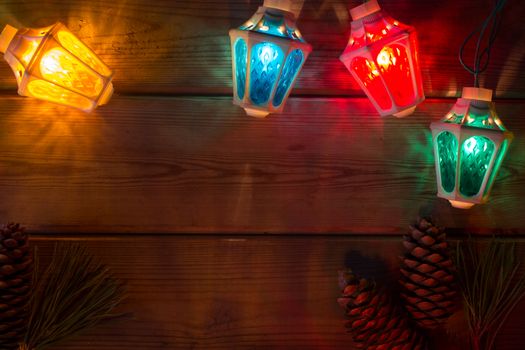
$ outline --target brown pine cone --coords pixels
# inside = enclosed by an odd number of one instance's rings
[[[426,348],[423,336],[410,326],[408,318],[398,305],[394,305],[385,291],[378,291],[375,283],[359,277],[349,270],[340,273],[340,280],[342,289],[342,295],[338,300],[339,304],[345,309],[348,319],[346,326],[353,337],[354,341],[359,349],[378,350],[421,350]]]
[[[419,219],[416,225],[410,227],[410,232],[404,237],[404,245],[406,249],[401,265],[401,277],[400,282],[403,287],[401,295],[407,310],[420,327],[427,329],[433,329],[443,324],[452,313],[455,307],[456,292],[455,287],[454,269],[444,231],[433,225],[429,219]]]
[[[18,345],[23,339],[26,328],[30,295],[33,264],[32,256],[28,244],[28,239],[26,234],[19,224],[11,223],[0,228],[0,349],[13,350],[18,349]]]

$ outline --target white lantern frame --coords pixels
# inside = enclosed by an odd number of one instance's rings
[[[443,120],[431,123],[432,141],[434,152],[438,197],[447,199],[453,207],[461,209],[469,209],[476,204],[482,204],[487,202],[503,160],[513,139],[513,133],[506,129],[496,113],[492,99],[492,90],[476,88],[464,88],[462,95]],[[462,178],[461,170],[462,162],[462,148],[467,140],[473,137],[484,137],[492,142],[494,149],[491,156],[481,184],[477,193],[472,196],[463,195],[460,189]],[[454,151],[456,155],[454,186],[451,192],[444,189],[438,142],[438,137],[445,132],[449,132],[454,136],[458,144]],[[492,128],[488,128],[465,125],[470,116],[471,107],[476,103],[486,107],[490,114],[489,123]],[[452,116],[462,116],[461,122],[450,122]]]
[[[293,28],[294,39],[292,39],[245,29],[236,28],[229,31],[232,55],[233,103],[245,109],[247,114],[254,117],[263,118],[272,113],[281,113],[300,73],[312,49],[311,45],[302,40],[300,33],[295,27],[295,17],[293,13],[286,10],[286,7],[275,7],[261,6],[249,21],[254,25],[266,16],[281,17],[286,26]],[[261,104],[255,104],[250,97],[251,87],[251,80],[252,48],[261,43],[270,43],[277,46],[283,54],[283,58],[271,90],[269,97],[265,103]],[[284,95],[280,104],[276,106],[273,103],[288,57],[296,50],[300,50],[302,54],[302,61],[296,70],[292,80]],[[247,49],[244,94],[243,99],[238,96],[237,67],[237,62],[235,54],[236,43],[241,39],[244,40]],[[275,3],[275,1],[266,0],[264,5]]]
[[[369,99],[375,108],[381,116],[393,115],[399,118],[407,116],[413,113],[418,105],[425,100],[424,90],[422,84],[422,75],[419,67],[418,46],[415,28],[401,23],[393,19],[381,9],[376,0],[372,0],[350,10],[351,17],[352,17],[350,38],[347,46],[340,59]],[[390,108],[381,107],[376,98],[365,85],[362,80],[354,71],[351,66],[355,58],[361,57],[375,64],[377,55],[383,47],[393,45],[398,44],[404,48],[409,62],[412,86],[415,96],[413,102],[407,105],[402,106],[397,104],[391,89],[385,80],[382,73],[378,70],[378,75],[385,90],[389,97],[391,104]],[[387,23],[386,28],[389,35],[376,41],[370,41],[368,35],[365,24],[369,23],[373,23],[381,20]],[[365,39],[365,45],[353,49],[354,45],[360,38]]]
[[[10,66],[17,80],[19,95],[37,98],[79,109],[89,113],[99,106],[107,103],[111,97],[114,91],[112,82],[113,72],[98,56],[95,52],[72,33],[64,24],[58,22],[50,26],[43,28],[27,28],[17,29],[7,24],[0,35],[0,52],[4,54],[4,59]],[[68,87],[61,82],[44,77],[42,73],[42,56],[55,48],[63,50],[64,55],[74,60],[83,69],[95,77],[101,88],[94,94],[86,94],[85,90]],[[33,94],[30,85],[35,82],[46,84],[47,91],[51,90],[56,94],[62,96],[58,99],[48,98]],[[50,66],[56,67],[56,60],[50,59]],[[80,57],[78,52],[83,53]]]

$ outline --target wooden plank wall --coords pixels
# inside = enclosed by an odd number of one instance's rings
[[[401,244],[398,238],[371,240],[367,237],[353,238],[317,236],[303,237],[176,236],[139,237],[118,235],[99,238],[78,236],[77,240],[99,255],[105,261],[110,263],[118,276],[128,281],[129,297],[122,310],[134,310],[134,319],[102,326],[54,350],[127,350],[194,349],[198,350],[263,349],[297,349],[312,350],[353,349],[349,335],[345,333],[342,311],[336,301],[339,293],[337,271],[347,265],[363,275],[377,280],[395,290]],[[523,318],[525,307],[525,301],[511,314],[497,341],[496,350],[522,350],[525,337]],[[467,350],[463,333],[451,336],[438,332],[431,335],[431,350]],[[42,252],[50,253],[53,241],[39,238],[36,243]],[[522,239],[519,245],[520,255],[525,256],[525,243]]]
[[[427,101],[406,119],[379,118],[337,58],[345,47],[349,30],[347,8],[361,1],[329,0],[295,1],[301,31],[314,48],[283,114],[259,120],[246,117],[241,109],[231,104],[231,65],[227,31],[249,18],[262,1],[240,0],[24,0],[0,0],[0,24],[36,27],[62,21],[97,52],[114,69],[116,94],[109,104],[89,115],[69,109],[16,96],[15,80],[6,64],[0,64],[0,220],[22,222],[31,232],[45,262],[55,240],[77,240],[101,256],[129,285],[129,298],[122,309],[134,311],[135,319],[94,330],[56,349],[138,349],[352,349],[342,325],[342,314],[337,304],[337,270],[346,265],[385,284],[396,280],[401,234],[418,215],[432,215],[458,239],[468,233],[481,234],[503,233],[519,243],[520,254],[524,259],[525,207],[525,122],[522,116],[525,105],[525,31],[521,28],[525,2],[509,1],[488,70],[481,81],[488,87],[496,89],[498,112],[516,137],[488,204],[465,212],[451,208],[444,200],[437,199],[428,124],[446,114],[462,87],[471,84],[472,79],[459,65],[456,52],[463,38],[488,14],[492,1],[383,0],[383,7],[399,20],[418,27]],[[503,330],[496,349],[511,350],[524,348],[523,302]],[[436,335],[434,349],[463,349],[458,339],[443,344]]]
[[[412,116],[403,120],[377,117],[366,99],[295,98],[290,100],[285,114],[262,120],[250,118],[227,97],[115,97],[111,104],[90,115],[18,97],[5,97],[1,106],[5,114],[0,121],[1,172],[0,185],[7,201],[0,202],[0,214],[4,219],[24,222],[34,232],[133,233],[307,233],[324,232],[344,235],[350,233],[398,234],[404,232],[408,224],[421,213],[434,215],[446,227],[485,233],[500,229],[516,234],[523,233],[525,219],[521,213],[525,212],[524,139],[525,122],[521,115],[524,104],[519,101],[498,103],[498,110],[516,137],[494,189],[490,204],[476,206],[468,212],[452,209],[445,200],[437,199],[429,123],[444,116],[454,100],[429,100]]]

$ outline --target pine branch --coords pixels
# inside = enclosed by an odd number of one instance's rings
[[[79,244],[65,243],[58,243],[55,247],[53,259],[41,278],[36,282],[33,297],[31,301],[31,310],[27,334],[19,350],[41,350],[95,326],[101,322],[121,317],[115,310],[124,298],[124,292],[122,283],[112,276],[108,268],[97,261],[83,248]]]
[[[458,272],[464,303],[465,313],[471,335],[471,343],[474,349],[492,350],[494,346],[494,341],[501,327],[517,304],[525,295],[525,274],[518,274],[519,261],[516,254],[514,244],[502,241],[495,238],[483,249],[476,243],[471,240],[458,246],[456,260],[459,267]]]

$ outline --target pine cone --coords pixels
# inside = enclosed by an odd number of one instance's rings
[[[33,260],[29,249],[27,236],[22,228],[17,224],[12,223],[0,228],[0,349],[17,349],[25,334],[28,314],[28,306],[30,295]]]
[[[414,350],[425,349],[423,337],[414,329],[410,327],[408,318],[401,308],[393,304],[384,291],[378,291],[375,283],[359,277],[349,270],[340,273],[342,295],[338,300],[339,304],[344,308],[349,319],[346,325],[352,335],[354,341],[359,349],[378,350]]]
[[[400,283],[404,287],[401,295],[407,310],[419,326],[426,329],[433,329],[443,324],[453,312],[455,304],[454,267],[451,259],[446,240],[446,235],[443,230],[435,226],[428,219],[420,219],[414,227],[410,227],[410,233],[404,237],[404,245],[406,249],[401,265],[401,275]]]

